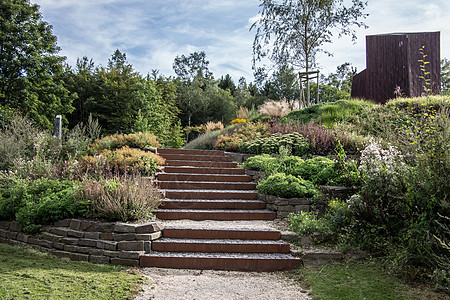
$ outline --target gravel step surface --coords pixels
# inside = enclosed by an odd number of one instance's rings
[[[234,214],[245,213],[249,214],[254,213],[265,213],[269,214],[274,212],[267,210],[212,210],[214,209],[208,210],[204,210],[184,209],[158,209],[154,211],[157,212],[168,212],[187,213],[187,212],[194,213],[212,213],[210,212],[219,213],[227,213]]]
[[[255,194],[256,192],[257,191],[251,190],[202,190],[198,189],[194,190],[186,189],[161,189],[162,192],[183,192],[208,193],[240,193]]]
[[[143,291],[136,297],[136,300],[152,299],[159,300],[175,299],[192,300],[248,300],[252,299],[265,300],[289,300],[293,299],[300,300],[312,299],[308,296],[308,291],[301,286],[284,272],[276,272],[272,273],[262,272],[247,272],[225,271],[201,270],[168,269],[160,268],[143,268],[138,271],[148,278],[147,284],[143,287]]]
[[[162,200],[162,202],[167,201],[173,202],[188,203],[192,202],[211,203],[217,202],[236,203],[266,203],[260,200],[249,200],[241,199],[243,200],[237,199],[226,199],[222,200],[218,199],[174,199],[166,198]]]
[[[216,244],[214,243],[221,244],[263,244],[278,245],[285,244],[287,243],[282,241],[260,240],[241,240],[219,239],[184,239],[166,238],[162,238],[155,241],[153,242],[164,243],[178,243],[182,244],[185,243],[208,244]]]
[[[277,228],[276,224],[272,221],[253,220],[251,221],[244,220],[228,221],[224,221],[208,220],[200,221],[190,220],[184,219],[186,220],[158,220],[162,223],[164,227],[177,228],[209,229],[215,229],[238,230],[276,230]]]
[[[189,252],[151,252],[143,254],[145,256],[158,257],[165,257],[188,258],[214,258],[237,259],[252,259],[265,260],[269,259],[286,260],[298,259],[289,254],[269,253],[211,253]]]

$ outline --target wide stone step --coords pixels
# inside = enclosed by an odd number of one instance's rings
[[[162,238],[152,242],[152,251],[171,252],[191,252],[214,253],[282,253],[286,254],[290,252],[290,244],[280,241],[254,240],[238,240],[204,239],[184,239]]]
[[[238,163],[234,162],[224,162],[204,161],[200,161],[180,160],[166,160],[165,163],[166,166],[192,166],[197,167],[218,168],[236,168]]]
[[[213,200],[258,200],[258,193],[254,191],[232,190],[177,190],[170,189],[166,190],[161,190],[165,193],[165,197],[171,199],[190,199]]]
[[[202,210],[168,209],[156,209],[156,215],[159,219],[166,220],[179,220],[183,219],[196,220],[219,220],[223,221],[244,220],[274,220],[276,217],[276,213],[266,210]]]
[[[175,173],[198,174],[203,174],[201,175],[208,174],[219,175],[223,174],[230,175],[241,175],[245,174],[245,170],[240,168],[221,168],[205,167],[183,166],[164,166],[164,172],[167,173]]]
[[[196,155],[219,156],[224,156],[224,151],[218,150],[209,150],[179,149],[160,148],[156,150],[159,155],[172,154],[177,154]]]
[[[158,184],[161,189],[194,189],[199,190],[197,189],[206,190],[252,190],[256,189],[256,183],[243,183],[231,182],[233,183],[225,182],[216,182],[194,181],[159,181]]]
[[[266,272],[286,270],[295,268],[301,265],[302,261],[300,258],[295,258],[289,255],[283,254],[226,254],[184,253],[162,252],[154,252],[140,256],[140,267],[156,267],[165,268],[209,270],[247,271],[253,271]]]
[[[281,237],[281,232],[277,230],[267,229],[260,229],[238,228],[203,228],[181,227],[174,227],[166,226],[163,231],[163,236],[166,238],[180,238],[193,239],[228,239],[251,240],[279,240]]]
[[[164,159],[169,160],[173,160],[194,161],[205,161],[224,162],[231,162],[232,158],[227,156],[209,155],[199,155],[179,154],[163,154],[159,156],[162,156]]]
[[[264,209],[266,204],[262,201],[256,200],[211,200],[189,199],[165,199],[160,203],[160,208],[165,209],[211,209],[226,210],[230,209],[237,210],[255,210]]]
[[[251,182],[252,180],[251,176],[245,175],[231,175],[209,174],[197,174],[193,173],[189,174],[181,173],[161,173],[157,175],[158,180],[163,181],[199,181],[222,182]]]

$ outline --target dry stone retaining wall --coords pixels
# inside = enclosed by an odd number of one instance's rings
[[[122,265],[139,267],[139,257],[146,252],[151,251],[151,241],[159,238],[162,234],[162,225],[156,222],[151,222],[136,224],[93,221],[94,220],[65,219],[57,222],[52,226],[45,227],[43,233],[36,235],[29,235],[21,232],[19,224],[15,222],[0,221],[0,242],[6,242],[17,245],[29,245],[41,251],[49,253],[59,257],[65,257],[77,261],[88,261],[92,263]]]

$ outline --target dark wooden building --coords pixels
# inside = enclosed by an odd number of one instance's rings
[[[390,99],[395,98],[394,90],[399,86],[404,96],[411,97],[416,97],[421,96],[424,92],[425,80],[419,77],[424,76],[421,68],[422,62],[418,61],[423,59],[420,49],[424,45],[425,62],[430,62],[426,64],[426,71],[431,73],[424,78],[430,78],[431,87],[431,94],[437,94],[440,90],[440,32],[430,32],[426,33],[396,33],[381,35],[376,35],[366,36],[366,69],[356,75],[353,79],[351,96],[357,98],[363,98],[384,104]]]

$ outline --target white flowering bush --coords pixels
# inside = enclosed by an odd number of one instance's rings
[[[383,149],[380,143],[374,141],[361,152],[360,165],[359,169],[367,180],[378,180],[380,176],[386,176],[393,180],[401,174],[406,169],[406,165],[404,162],[404,157],[398,149],[390,144],[389,143],[387,149]]]

